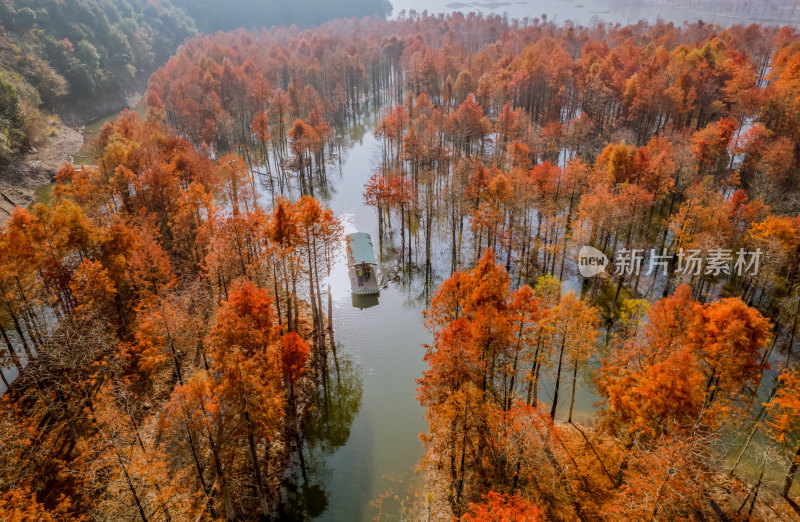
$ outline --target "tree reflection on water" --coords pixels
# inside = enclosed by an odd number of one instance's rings
[[[358,366],[348,354],[337,357],[333,355],[325,375],[325,388],[315,395],[316,399],[310,404],[302,422],[301,433],[292,453],[292,460],[285,475],[281,490],[280,520],[306,520],[316,518],[326,511],[328,504],[328,492],[327,487],[332,471],[326,464],[329,457],[348,442],[352,425],[362,403],[363,383]],[[336,352],[342,353],[340,344]]]

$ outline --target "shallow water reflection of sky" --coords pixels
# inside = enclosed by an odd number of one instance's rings
[[[800,9],[794,9],[791,0],[767,0],[763,1],[733,0],[710,0],[702,1],[680,0],[476,0],[391,0],[394,8],[392,16],[397,18],[402,10],[435,13],[458,11],[466,13],[472,11],[495,15],[507,15],[513,18],[540,18],[543,13],[547,14],[548,19],[560,25],[569,20],[584,25],[591,25],[597,20],[616,23],[634,23],[640,20],[654,21],[659,18],[680,24],[685,20],[693,21],[700,19],[726,25],[756,21],[781,24],[794,23],[800,18]]]

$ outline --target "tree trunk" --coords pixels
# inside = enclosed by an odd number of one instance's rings
[[[577,359],[574,364],[573,374],[572,387],[570,406],[568,420],[570,424],[572,423],[573,407],[574,407],[576,387],[577,375],[578,364]]]
[[[10,390],[10,384],[6,378],[6,377],[1,366],[0,369],[0,379],[6,388],[6,390]]]
[[[786,474],[782,488],[781,493],[783,497],[788,499],[789,497],[790,490],[793,484],[794,479],[800,466],[800,444],[799,444],[796,452],[792,462]]]
[[[256,481],[257,491],[259,497],[261,512],[264,517],[269,517],[269,508],[260,468],[259,461],[256,450],[256,446],[254,437],[252,433],[248,433],[248,443],[255,477]],[[247,421],[249,423],[249,415],[246,413]]]
[[[203,473],[203,467],[200,462],[196,445],[191,429],[186,418],[186,414],[184,413],[185,426],[188,440],[189,442],[193,459],[201,487],[205,496],[206,496],[209,509],[212,518],[216,518],[217,516],[214,508],[210,490],[205,480]]]
[[[0,323],[0,332],[2,336],[10,355],[12,362],[20,373],[22,369],[19,355],[14,348],[10,340],[4,327]]]
[[[557,373],[557,377],[554,390],[553,404],[552,405],[550,414],[552,421],[555,418],[559,395],[560,379],[561,374],[563,357],[566,339],[566,334],[562,340],[562,341],[562,342],[559,354],[559,359]]]
[[[148,522],[148,519],[146,515],[140,499],[132,481],[124,464],[121,456],[118,449],[115,449],[117,455],[118,463],[122,470],[130,490],[134,498],[135,503],[138,509],[140,516],[144,522]]]

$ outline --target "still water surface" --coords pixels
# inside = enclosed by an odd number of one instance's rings
[[[418,437],[425,427],[423,412],[415,398],[415,378],[422,375],[424,350],[422,344],[430,341],[430,336],[423,327],[421,314],[424,304],[415,298],[413,287],[407,288],[388,282],[387,273],[383,278],[386,286],[382,289],[377,305],[362,309],[354,306],[344,255],[340,255],[331,277],[335,339],[341,344],[340,353],[352,356],[363,383],[362,400],[345,445],[326,459],[327,472],[322,478],[328,499],[328,509],[321,515],[320,520],[363,520],[371,518],[369,504],[397,480],[408,480],[416,462],[423,453]],[[375,247],[379,249],[376,212],[363,204],[363,187],[377,163],[378,142],[369,131],[346,152],[346,157],[330,176],[333,187],[325,201],[343,222],[346,233],[361,231],[371,233]],[[379,260],[387,257],[376,251]]]
[[[724,25],[757,22],[780,25],[789,24],[797,25],[800,15],[800,7],[792,0],[705,0],[701,2],[690,0],[425,0],[392,0],[393,16],[398,17],[402,11],[416,10],[419,14],[426,10],[430,13],[458,11],[466,13],[472,11],[490,15],[506,15],[510,18],[542,18],[542,14],[546,14],[548,20],[560,25],[567,21],[590,26],[598,21],[627,24],[645,20],[653,22],[659,19],[680,24],[685,20],[694,21],[699,19]]]

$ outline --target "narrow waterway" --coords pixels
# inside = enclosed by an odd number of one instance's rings
[[[414,285],[406,287],[390,282],[388,273],[382,273],[383,288],[376,302],[353,302],[344,254],[341,254],[333,270],[331,281],[335,338],[340,345],[339,355],[352,360],[362,385],[361,401],[346,443],[331,454],[314,456],[323,459],[321,473],[316,477],[327,498],[327,509],[319,515],[322,520],[365,520],[371,518],[370,504],[389,488],[412,479],[414,465],[423,453],[418,436],[425,428],[423,412],[415,398],[415,377],[420,376],[423,368],[423,344],[431,340],[423,326],[421,312],[425,304],[415,294]],[[345,233],[358,231],[369,232],[379,250],[376,212],[363,204],[363,187],[377,163],[378,143],[370,131],[346,151],[342,163],[329,171],[332,188],[323,199],[343,222]],[[388,261],[389,254],[377,252],[379,261]]]

